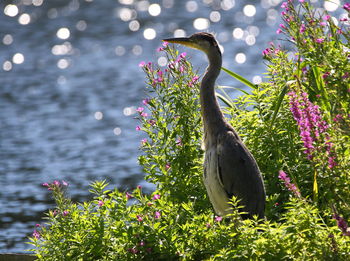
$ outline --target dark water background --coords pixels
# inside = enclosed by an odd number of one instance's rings
[[[30,0],[5,1],[1,0],[0,5],[0,223],[0,252],[22,252],[30,247],[24,243],[36,224],[40,223],[43,212],[53,206],[49,192],[40,185],[55,180],[64,180],[70,183],[70,194],[74,200],[81,201],[89,199],[88,186],[91,181],[107,179],[112,186],[128,190],[139,184],[152,191],[152,186],[143,181],[143,173],[137,162],[142,134],[135,131],[135,107],[140,106],[144,93],[144,75],[138,66],[139,61],[157,61],[161,54],[156,52],[163,38],[203,31],[215,32],[224,49],[224,65],[257,83],[262,80],[264,67],[261,53],[271,40],[278,38],[275,32],[279,24],[280,0],[242,1],[236,0],[165,0],[161,1],[113,0]],[[186,50],[196,66],[203,71],[206,66],[204,56],[195,51]],[[231,86],[235,84],[228,76],[220,75],[219,84]]]

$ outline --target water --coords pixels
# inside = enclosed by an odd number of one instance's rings
[[[143,181],[143,173],[137,162],[138,149],[142,134],[135,131],[135,108],[140,105],[144,94],[144,76],[137,64],[141,61],[156,61],[162,55],[154,50],[161,45],[161,39],[176,35],[189,34],[202,30],[215,32],[224,49],[224,65],[258,83],[264,70],[261,53],[276,36],[275,32],[278,25],[280,0],[244,1],[224,0],[182,1],[166,0],[153,2],[126,0],[113,1],[73,0],[19,0],[15,1],[1,1],[0,8],[0,136],[0,252],[22,252],[30,246],[25,244],[26,236],[31,234],[36,223],[40,223],[44,211],[53,206],[48,192],[40,185],[44,182],[51,182],[56,179],[69,181],[72,198],[79,201],[88,199],[88,186],[91,181],[106,179],[113,186],[123,189],[130,189],[139,184],[151,190],[152,186]],[[196,66],[203,70],[206,65],[204,56],[195,51],[186,50]],[[218,83],[225,85],[239,85],[223,74]]]

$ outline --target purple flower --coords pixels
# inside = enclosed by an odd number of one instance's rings
[[[40,239],[40,233],[36,230],[34,230],[32,235],[34,235],[32,236],[36,239]]]
[[[152,119],[148,121],[151,126],[155,125],[156,123],[156,121]]]
[[[278,178],[284,182],[285,186],[289,191],[293,192],[295,196],[300,197],[301,195],[298,189],[295,184],[291,183],[290,180],[290,179],[284,171],[280,170],[279,173]]]
[[[69,211],[65,211],[67,210],[63,211],[62,215],[63,213],[63,216],[67,216],[69,213]]]
[[[343,6],[344,9],[350,12],[350,3],[345,3]]]
[[[316,43],[323,43],[325,39],[323,38],[317,38],[316,41]]]
[[[158,211],[155,212],[155,217],[154,215],[155,219],[159,219],[161,217],[161,213]]]
[[[350,236],[350,229],[348,227],[347,223],[344,218],[340,217],[338,214],[334,213],[333,215],[333,219],[335,219],[337,223],[338,228],[341,230],[344,236]]]

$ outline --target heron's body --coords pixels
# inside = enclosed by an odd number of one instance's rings
[[[204,128],[204,137],[205,155],[203,179],[210,200],[216,213],[223,216],[227,215],[232,211],[230,206],[229,201],[233,196],[237,197],[243,207],[242,211],[248,213],[243,217],[251,217],[256,214],[259,218],[264,218],[265,198],[265,191],[263,181],[255,159],[243,143],[234,129],[225,119],[221,111],[215,95],[215,82],[220,72],[222,63],[221,52],[215,39],[211,34],[203,33],[197,33],[188,38],[178,38],[166,39],[165,41],[181,44],[204,51],[207,55],[209,61],[209,65],[201,83],[200,96],[201,109]]]

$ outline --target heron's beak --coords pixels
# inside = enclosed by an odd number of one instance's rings
[[[191,38],[185,37],[181,37],[177,38],[173,38],[163,39],[162,41],[170,43],[174,43],[183,45],[191,48],[196,48],[197,50],[197,46],[189,39]]]

